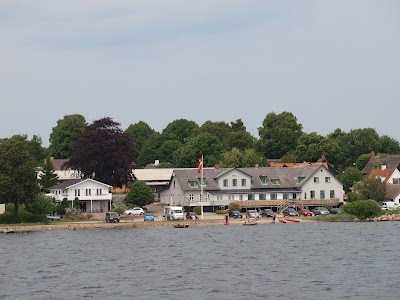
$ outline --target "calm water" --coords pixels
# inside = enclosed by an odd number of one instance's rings
[[[382,299],[400,299],[400,260],[398,256],[400,240],[400,223],[392,222],[374,223],[346,223],[288,224],[284,225],[260,224],[256,226],[222,226],[190,227],[186,229],[177,229],[170,227],[110,230],[101,229],[78,231],[45,231],[26,234],[0,234],[0,299],[162,299]]]

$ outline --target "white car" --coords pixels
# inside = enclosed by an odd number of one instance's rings
[[[129,215],[144,215],[144,210],[142,208],[138,207],[134,207],[131,209],[129,209],[124,212],[124,214]]]

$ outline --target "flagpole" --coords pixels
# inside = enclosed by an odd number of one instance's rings
[[[200,195],[201,199],[201,217],[202,221],[204,219],[203,206],[203,189],[204,179],[204,175],[203,171],[204,169],[204,165],[203,154],[201,157],[202,164],[201,173],[201,197]]]

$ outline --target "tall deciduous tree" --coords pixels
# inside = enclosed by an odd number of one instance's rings
[[[71,158],[67,164],[67,167],[81,172],[87,178],[91,178],[115,186],[120,186],[132,179],[132,162],[135,160],[132,141],[129,135],[125,134],[120,128],[120,124],[114,121],[110,118],[106,117],[95,121],[90,125],[86,129],[80,138],[72,145],[71,152]]]
[[[384,135],[380,137],[380,153],[392,154],[396,154],[400,153],[400,145],[398,141],[386,135]]]
[[[35,161],[30,152],[29,151],[29,143],[23,140],[20,136],[18,136],[7,139],[2,139],[0,142],[0,202],[5,203],[14,203],[14,214],[17,216],[20,204],[27,204],[34,199],[38,191],[35,167]]]
[[[130,184],[129,185],[130,190],[125,199],[125,201],[128,206],[136,206],[143,207],[146,205],[152,204],[155,200],[155,196],[151,188],[143,181],[135,181],[134,183]]]
[[[132,124],[125,130],[125,133],[131,136],[133,142],[133,146],[135,157],[138,157],[144,144],[155,132],[155,130],[150,127],[147,123],[143,121],[139,121],[138,123]]]
[[[57,184],[59,179],[57,174],[55,172],[53,165],[48,157],[45,162],[42,173],[40,176],[39,181],[40,187],[41,185],[42,190],[45,190]]]
[[[295,149],[297,145],[297,142],[302,133],[302,125],[297,122],[297,118],[290,112],[282,112],[280,115],[273,112],[267,115],[262,124],[262,127],[258,128],[260,139],[262,143],[262,149],[267,158],[273,158],[277,159],[282,157],[286,153]]]
[[[364,177],[364,176],[361,171],[354,167],[350,167],[346,169],[345,169],[342,174],[341,174],[339,179],[340,181],[343,185],[345,191],[348,192],[349,192],[351,187],[357,182],[361,181]]]
[[[56,158],[63,159],[69,158],[72,145],[75,142],[81,137],[87,126],[86,120],[82,115],[78,114],[71,115],[66,115],[62,120],[58,120],[56,126],[52,130],[49,141],[50,141],[49,151],[50,155]]]
[[[163,133],[168,134],[174,134],[182,144],[185,144],[188,140],[189,136],[191,135],[193,130],[199,128],[198,124],[193,121],[191,121],[184,119],[177,119],[179,120],[175,120],[167,125],[167,126],[163,131]]]

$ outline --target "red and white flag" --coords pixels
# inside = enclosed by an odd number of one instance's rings
[[[199,159],[198,163],[197,161],[198,173],[201,173],[203,166],[203,157],[202,155]]]

